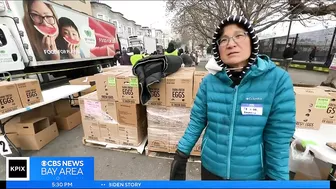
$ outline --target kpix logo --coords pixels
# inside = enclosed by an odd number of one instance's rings
[[[6,160],[6,180],[26,180],[30,180],[30,164],[29,157],[7,157]]]

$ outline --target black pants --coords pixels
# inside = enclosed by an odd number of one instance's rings
[[[204,168],[202,164],[201,169],[201,180],[226,180],[212,173],[205,168]]]
[[[212,173],[205,168],[204,168],[202,164],[201,169],[201,180],[227,180],[228,182],[228,179],[223,179],[223,178],[216,175]],[[266,178],[262,180],[274,180],[272,179],[266,175]]]

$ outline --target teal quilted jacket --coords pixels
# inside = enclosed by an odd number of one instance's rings
[[[289,180],[289,152],[290,142],[295,130],[295,98],[292,81],[288,73],[282,69],[277,67],[268,57],[259,55],[257,60],[257,64],[252,66],[250,70],[243,79],[240,84],[234,88],[230,87],[232,82],[224,71],[212,60],[206,66],[210,73],[203,80],[196,96],[194,104],[191,111],[190,122],[185,132],[178,145],[179,150],[189,155],[191,151],[204,129],[205,129],[202,144],[201,160],[204,167],[208,170],[217,175],[226,179],[239,180],[257,180],[264,179],[266,175],[275,180]],[[253,107],[247,110],[246,107]]]

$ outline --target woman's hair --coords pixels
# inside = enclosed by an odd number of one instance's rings
[[[178,54],[179,56],[184,53],[183,49],[179,49],[178,52]]]
[[[78,33],[78,37],[80,38],[80,34],[78,29],[74,22],[70,19],[65,17],[60,17],[58,21],[59,30],[60,34],[58,36],[56,40],[56,42],[58,49],[63,50],[67,49],[68,44],[64,39],[61,33],[63,27],[70,27],[74,28],[77,32]]]
[[[230,23],[236,25],[237,27],[245,31],[248,31],[246,29],[243,25],[236,23]],[[224,32],[224,30],[226,26],[225,26],[221,28],[219,32],[220,36],[222,36]],[[251,39],[251,48],[253,46],[252,43],[253,43]],[[248,36],[250,38],[251,38],[249,34]],[[228,25],[230,25],[229,23]]]
[[[42,44],[43,35],[36,30],[34,26],[34,24],[30,16],[30,13],[31,7],[35,0],[24,0],[23,3],[24,15],[23,19],[23,23],[33,51],[37,61],[49,60],[44,52],[44,50]],[[46,5],[50,10],[52,12],[56,22],[58,25],[57,16],[53,8],[50,4],[45,3]]]
[[[171,41],[168,45],[167,52],[170,53],[176,50],[175,49],[175,48],[173,43]]]
[[[77,27],[74,22],[70,19],[65,17],[61,17],[58,21],[59,30],[60,32],[62,28],[65,27],[70,27],[74,28],[77,32],[79,37],[80,37],[79,31]]]
[[[140,54],[140,50],[139,49],[135,47],[133,50],[133,53],[136,54]]]

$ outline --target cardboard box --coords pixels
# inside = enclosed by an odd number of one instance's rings
[[[117,107],[117,102],[113,101],[101,101],[101,104],[102,112],[105,116],[106,119],[106,117],[111,121],[113,121],[118,122]]]
[[[184,133],[185,129],[183,130],[177,130],[175,131],[171,129],[169,129],[169,134],[170,132],[169,139],[169,153],[175,153],[177,149],[178,144]]]
[[[181,71],[190,71],[195,72],[196,70],[196,68],[194,67],[182,67],[178,70]]]
[[[58,128],[64,130],[70,130],[76,127],[81,124],[81,115],[79,110],[77,109],[72,109],[65,111],[62,113],[58,114],[55,118],[56,123]]]
[[[119,66],[112,67],[116,70],[127,71],[132,71],[133,66],[131,65],[121,65]]]
[[[48,118],[40,117],[37,117],[33,118],[29,119],[31,120],[26,120],[19,123],[18,124],[18,128],[17,126],[19,136],[20,135],[33,135],[43,130],[50,125],[49,120]]]
[[[91,88],[87,89],[81,92],[87,93],[90,93],[95,91],[96,90],[96,86],[95,77],[93,76],[85,76],[87,77],[76,78],[78,79],[69,80],[70,85],[91,85]]]
[[[96,91],[96,86],[95,77],[93,76],[85,76],[87,77],[83,77],[75,79],[69,81],[70,85],[88,85],[92,86],[90,88],[80,92],[81,96],[83,96],[93,92]],[[79,94],[73,94],[74,99],[75,98],[72,103],[73,106],[79,105],[78,99],[77,99],[79,96]]]
[[[112,143],[115,144],[119,144],[118,126],[118,124],[117,123],[99,122],[100,132],[101,134],[99,139],[97,140],[104,142]]]
[[[117,84],[118,98],[120,102],[136,104],[138,104],[140,103],[139,94],[139,87],[138,78],[135,76],[134,76],[132,72],[124,72],[126,73],[119,74],[117,77]]]
[[[318,88],[322,89],[326,92],[331,96],[331,99],[328,108],[327,108],[325,117],[323,119],[322,123],[335,125],[336,123],[336,89],[330,87],[322,86],[318,86]]]
[[[109,67],[101,69],[103,70],[103,73],[110,71],[114,69],[114,67]]]
[[[16,133],[6,133],[7,136],[12,143],[18,148],[20,148],[20,146],[19,135]]]
[[[115,66],[107,68],[103,68],[103,72],[123,71],[132,71],[133,66],[125,65],[121,65],[119,66]]]
[[[323,119],[324,118],[326,117],[326,113],[331,97],[330,95],[323,90],[318,88],[295,87],[294,88],[294,89],[296,97],[296,128],[320,130],[319,129]]]
[[[50,125],[55,122],[55,117],[56,115],[54,103],[50,103],[50,104],[45,105],[20,114],[20,118],[21,122],[24,122],[25,120],[29,120],[33,118],[43,117],[47,117],[49,119],[49,123]]]
[[[8,112],[16,110],[22,108],[22,106],[19,94],[17,88],[15,84],[11,82],[0,82],[0,115]]]
[[[182,70],[180,69],[179,71],[166,77],[166,105],[169,107],[173,106],[174,107],[191,107],[193,103],[193,78],[194,72],[191,70]]]
[[[84,137],[90,140],[94,140],[98,141],[98,140],[101,136],[100,128],[98,122],[94,121],[82,121],[82,124],[84,133]]]
[[[17,88],[21,101],[23,107],[26,107],[43,101],[43,98],[41,88],[38,80],[34,79],[26,79],[22,80],[18,80],[13,82],[16,84]]]
[[[19,116],[14,116],[16,117],[11,117],[3,119],[0,121],[3,123],[7,121],[8,121],[5,125],[5,128],[4,126],[6,134],[9,133],[17,133],[17,125],[20,121],[21,120]],[[10,121],[7,120],[11,119]]]
[[[98,100],[97,93],[96,91],[80,97],[79,100],[79,104],[81,113],[82,121],[97,121],[101,119],[102,119],[102,111],[101,102]]]
[[[82,120],[89,121],[117,121],[118,119],[116,107],[116,102],[112,101],[100,101],[98,100],[97,91],[81,97],[80,96],[79,101]]]
[[[68,99],[61,99],[63,100],[59,100],[55,102],[54,101],[54,106],[56,115],[60,114],[64,112],[69,111],[72,109],[70,102]]]
[[[201,152],[202,140],[203,136],[202,138],[201,136],[193,148],[190,154],[190,155],[197,156],[201,156]]]
[[[35,134],[31,134],[27,135],[28,134],[22,135],[18,135],[18,139],[20,144],[20,148],[23,150],[39,150],[46,145],[56,138],[59,134],[56,123],[51,124],[53,125],[48,125],[49,123],[49,121],[44,121],[45,125],[45,128],[39,131]]]
[[[139,104],[118,103],[117,103],[117,111],[118,121],[120,124],[129,126],[138,127],[141,123],[142,125],[143,120],[147,120],[146,111],[146,107]]]
[[[193,94],[193,98],[195,98],[198,91],[200,85],[204,77],[210,73],[207,71],[195,71],[194,74],[194,79]]]
[[[96,79],[96,85],[97,89],[98,99],[104,101],[109,101],[113,100],[114,101],[118,101],[117,88],[117,83],[116,78],[119,74],[124,73],[121,71],[116,70],[108,72],[97,74],[95,75]]]
[[[154,128],[148,128],[148,150],[152,151],[161,152],[169,152],[169,134],[168,130],[165,130],[153,127]]]
[[[118,132],[120,143],[120,144],[124,145],[135,146],[139,146],[143,141],[147,134],[147,128],[145,122],[138,127],[129,126],[125,125],[121,125],[119,124],[118,128]]]
[[[169,143],[169,153],[176,153],[177,148],[178,144],[178,141],[176,140],[170,140]]]
[[[150,92],[152,97],[151,98],[146,104],[147,105],[154,105],[165,106],[166,104],[166,78],[162,78],[160,82],[161,83],[157,83],[150,86],[149,89]]]

